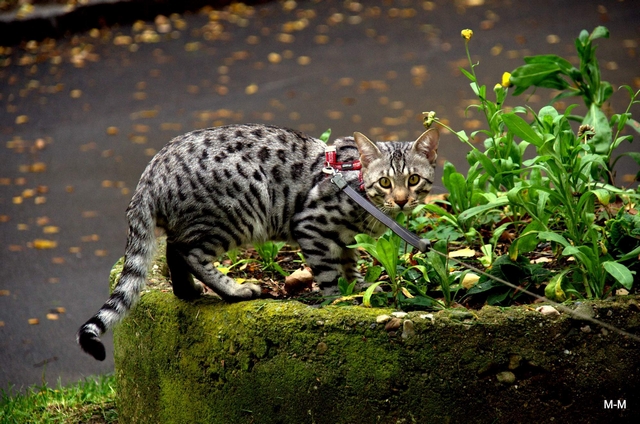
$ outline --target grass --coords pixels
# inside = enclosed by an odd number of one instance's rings
[[[115,405],[115,376],[111,374],[88,379],[63,388],[59,381],[56,389],[51,388],[46,385],[35,385],[28,389],[26,394],[14,393],[12,387],[8,391],[0,390],[0,423],[4,424],[23,423],[117,423],[117,413]]]

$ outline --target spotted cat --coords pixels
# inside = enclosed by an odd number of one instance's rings
[[[362,279],[357,269],[355,251],[346,246],[354,243],[354,235],[365,232],[377,238],[386,228],[334,186],[325,173],[325,142],[290,129],[256,124],[226,126],[195,131],[176,137],[153,158],[143,173],[127,210],[129,226],[123,269],[118,284],[102,308],[78,330],[77,339],[83,350],[99,360],[105,360],[105,349],[99,337],[123,318],[136,303],[145,284],[155,245],[155,231],[158,226],[167,234],[166,256],[175,296],[186,300],[198,297],[204,288],[194,281],[193,276],[228,302],[248,300],[261,296],[260,287],[251,283],[240,284],[219,272],[212,264],[213,260],[235,247],[272,240],[281,240],[298,244],[319,285],[327,292],[334,290],[339,276],[345,276],[350,281]],[[410,211],[422,202],[432,187],[439,136],[437,130],[428,130],[413,142],[373,142],[360,133],[336,140],[334,144],[339,162],[361,161],[362,170],[341,171],[347,182],[355,188],[360,188],[379,209],[393,217],[401,211]]]

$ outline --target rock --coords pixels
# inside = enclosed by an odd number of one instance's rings
[[[391,318],[393,319],[389,320],[385,326],[385,330],[388,332],[394,331],[398,329],[402,325],[402,321],[398,318]]]
[[[497,373],[496,375],[497,381],[503,384],[514,384],[516,380],[516,378],[514,374],[510,371],[505,371]]]
[[[313,279],[313,275],[310,270],[306,269],[294,271],[292,274],[285,278],[285,288],[288,294],[293,294],[301,292],[306,289],[312,287]]]
[[[376,322],[379,324],[384,323],[390,320],[391,318],[391,316],[384,314],[376,317]]]
[[[323,354],[328,350],[328,345],[324,342],[319,342],[316,349],[318,354],[322,355]]]
[[[571,316],[572,319],[579,321],[588,321],[595,317],[595,311],[591,305],[586,303],[579,303],[575,309],[573,314]]]
[[[543,305],[539,307],[535,310],[543,315],[551,317],[555,317],[560,316],[560,313],[553,306],[547,305]]]
[[[473,319],[474,315],[470,312],[465,310],[452,310],[450,313],[451,318],[459,320]]]
[[[407,316],[408,314],[405,312],[399,311],[398,312],[394,312],[393,311],[392,316],[398,318],[403,318]]]
[[[433,314],[429,313],[427,314],[423,314],[419,315],[419,318],[422,319],[428,319],[433,323],[435,321],[434,316]]]
[[[625,296],[629,294],[629,291],[623,288],[620,288],[615,291],[616,296]]]
[[[401,336],[403,339],[407,339],[411,337],[415,336],[415,334],[414,323],[410,320],[405,320],[403,323],[403,331]]]
[[[580,330],[585,333],[590,333],[592,331],[589,325],[586,325],[582,327],[581,326]]]
[[[516,354],[511,354],[513,355],[510,355],[508,367],[509,370],[513,370],[517,369],[520,365],[522,358],[521,356]]]

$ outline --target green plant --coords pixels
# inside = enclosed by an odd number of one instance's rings
[[[260,257],[263,271],[275,271],[285,277],[289,275],[287,272],[283,270],[276,260],[280,251],[286,243],[284,242],[278,242],[268,241],[264,243],[253,245],[256,251]]]
[[[6,390],[0,390],[0,422],[9,424],[18,423],[59,423],[94,422],[113,423],[117,422],[117,413],[115,407],[115,375],[105,375],[95,378],[88,378],[71,386],[63,387],[59,381],[55,389],[49,387],[45,384],[30,387],[25,394],[13,393],[12,389]]]
[[[402,241],[398,235],[389,230],[377,240],[366,234],[358,234],[354,237],[357,243],[348,247],[363,249],[379,262],[380,266],[369,266],[365,278],[365,282],[370,283],[363,296],[363,304],[368,307],[386,305],[389,299],[396,308],[408,307],[439,308],[444,307],[440,302],[427,295],[425,288],[428,277],[428,270],[425,263],[412,262],[402,245]],[[376,293],[377,288],[382,285],[388,285],[391,293]],[[406,220],[404,215],[400,214],[397,219],[400,224],[404,225]],[[387,273],[388,280],[379,280],[383,270]]]
[[[609,35],[605,27],[598,27],[590,34],[583,30],[576,42],[581,67],[575,68],[566,60],[552,54],[525,58],[525,65],[503,75],[502,82],[494,87],[495,102],[487,98],[487,87],[479,85],[469,51],[469,41],[473,33],[467,29],[462,32],[470,68],[462,69],[479,101],[468,107],[478,109],[486,119],[489,128],[473,132],[469,137],[464,131],[455,132],[431,114],[426,114],[425,125],[435,122],[449,129],[471,149],[467,157],[470,167],[466,178],[449,165],[444,165],[443,182],[449,191],[450,212],[432,204],[425,209],[440,216],[441,222],[464,234],[470,245],[480,246],[485,265],[493,265],[493,269],[507,260],[493,254],[500,236],[508,230],[517,236],[509,247],[508,266],[522,266],[522,256],[535,250],[542,241],[554,245],[559,265],[566,267],[551,279],[547,292],[562,300],[569,295],[604,298],[618,285],[630,289],[634,277],[624,260],[628,260],[630,252],[618,252],[618,258],[612,257],[605,247],[607,232],[605,228],[609,205],[618,200],[629,202],[635,193],[613,186],[613,167],[619,158],[612,160],[612,154],[623,141],[632,142],[633,136],[621,134],[626,125],[639,132],[640,125],[631,118],[631,109],[640,94],[625,86],[631,97],[627,110],[608,119],[601,108],[613,92],[611,85],[601,79],[592,41]],[[573,115],[574,104],[561,113],[551,106],[543,107],[537,114],[529,108],[514,107],[507,112],[503,106],[508,90],[513,85],[516,96],[532,86],[563,90],[554,100],[574,96],[581,96],[587,109],[585,117]],[[468,293],[480,293],[494,288],[493,283],[482,281]],[[483,153],[471,141],[480,135],[485,136]],[[488,243],[479,237],[478,225],[491,235]],[[504,294],[488,298],[490,302],[500,303],[510,298]],[[537,155],[531,160],[524,160],[525,152],[531,146]],[[640,164],[640,153],[631,152],[626,154]],[[582,124],[576,133],[570,121],[577,121]],[[534,116],[530,124],[521,115]],[[571,256],[575,262],[561,261]]]
[[[341,296],[350,296],[354,294],[354,292],[357,281],[355,280],[351,282],[347,281],[347,279],[341,276],[338,280],[338,286],[339,292]]]

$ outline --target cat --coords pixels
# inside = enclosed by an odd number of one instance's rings
[[[344,276],[349,281],[363,281],[357,269],[355,250],[346,246],[353,244],[356,233],[367,233],[377,238],[386,228],[333,185],[325,172],[325,142],[293,130],[258,124],[224,126],[194,131],[175,138],[155,155],[142,174],[126,213],[129,225],[123,269],[118,283],[103,307],[78,330],[77,340],[83,350],[98,360],[105,360],[105,349],[99,337],[123,318],[139,299],[155,247],[155,230],[160,227],[167,235],[166,257],[174,294],[181,299],[190,300],[202,295],[203,286],[194,281],[194,276],[224,300],[232,302],[253,299],[261,295],[260,286],[248,283],[240,284],[216,270],[212,261],[234,247],[271,240],[280,240],[298,244],[320,287],[326,292],[334,291],[339,277]],[[436,129],[426,131],[414,142],[373,142],[361,133],[335,140],[338,162],[360,161],[362,170],[340,171],[352,187],[362,189],[371,202],[389,216],[394,217],[401,211],[410,212],[425,199],[432,188],[439,136]]]

